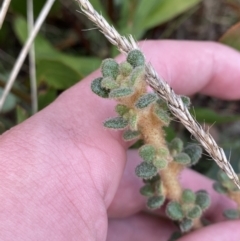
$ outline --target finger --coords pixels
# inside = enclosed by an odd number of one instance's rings
[[[110,219],[109,222],[107,241],[113,241],[111,240],[118,241],[144,241],[148,240],[155,241],[164,241],[168,240],[171,235],[177,228],[172,223],[165,219],[160,219],[160,218],[144,214],[139,214],[128,218],[118,219]]]
[[[119,187],[113,200],[108,210],[108,216],[117,218],[122,217],[126,217],[138,212],[141,210],[145,210],[146,206],[146,197],[144,197],[139,193],[139,189],[143,186],[142,180],[135,175],[135,169],[137,165],[141,162],[141,160],[136,150],[128,150],[128,161],[121,181]],[[189,169],[185,169],[179,177],[179,181],[183,188],[187,188],[195,191],[202,190],[206,190],[210,194],[211,200],[211,205],[208,210],[204,213],[205,217],[213,222],[220,221],[224,219],[222,213],[225,209],[234,208],[236,207],[236,204],[224,195],[219,194],[212,189],[213,181],[206,177]],[[161,215],[163,214],[162,210],[156,212]]]
[[[239,241],[240,233],[239,224],[240,226],[240,221],[226,221],[228,222],[223,222],[208,226],[202,229],[197,230],[179,239],[179,241],[193,241],[191,240],[198,241],[206,240],[217,241]]]
[[[143,42],[140,45],[144,52],[148,61],[150,61],[156,70],[170,85],[179,94],[191,95],[197,92],[199,92],[216,97],[228,99],[235,99],[240,97],[240,91],[239,87],[240,79],[240,53],[226,46],[217,43],[209,42],[185,41],[149,41]]]

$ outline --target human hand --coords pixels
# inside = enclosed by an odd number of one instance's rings
[[[90,82],[100,74],[96,72],[65,92],[52,104],[45,109],[1,136],[0,141],[0,233],[0,240],[9,241],[15,240],[20,241],[34,240],[39,241],[100,240],[118,241],[139,240],[167,240],[175,229],[171,222],[166,220],[159,211],[154,216],[145,211],[145,198],[139,194],[139,189],[142,185],[142,181],[135,176],[134,169],[140,160],[135,151],[126,151],[128,146],[121,138],[121,133],[104,129],[102,123],[106,118],[115,116],[114,109],[115,102],[99,98],[90,91]],[[240,97],[240,54],[232,49],[214,43],[163,41],[147,41],[142,43],[141,48],[145,54],[147,60],[151,61],[156,70],[166,79],[175,91],[180,94],[189,95],[199,92],[221,98],[228,99],[236,99]],[[194,190],[205,189],[211,194],[212,204],[206,214],[209,219],[214,222],[222,221],[221,211],[234,205],[229,199],[212,191],[212,181],[200,175],[189,170],[185,170],[180,179],[183,186]],[[183,241],[194,240],[229,240],[234,241],[240,238],[239,221],[229,221],[215,224],[196,231],[179,240]],[[129,160],[125,169],[126,159]]]

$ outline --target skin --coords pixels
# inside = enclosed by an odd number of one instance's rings
[[[103,129],[102,122],[110,117],[116,116],[114,109],[115,102],[107,99],[102,99],[91,92],[89,83],[101,74],[97,71],[60,95],[57,100],[46,108],[24,122],[0,136],[0,240],[9,241],[43,241],[72,241],[79,240],[118,241],[167,240],[176,227],[166,220],[161,211],[151,214],[145,210],[145,199],[137,192],[143,183],[134,175],[134,168],[140,161],[136,151],[126,151],[129,144],[122,141],[120,132]],[[216,43],[202,42],[168,41],[148,41],[139,43],[147,59],[151,61],[157,72],[166,79],[178,94],[191,95],[197,92],[225,99],[231,100],[240,98],[240,54],[234,50]],[[223,221],[221,213],[224,209],[234,207],[234,203],[222,195],[218,194],[211,189],[212,181],[190,170],[184,170],[180,178],[182,185],[193,190],[206,189],[210,193],[212,200],[212,206],[205,214],[214,224],[191,233],[180,239],[180,241],[200,240],[223,241],[238,241],[240,236],[239,221]]]

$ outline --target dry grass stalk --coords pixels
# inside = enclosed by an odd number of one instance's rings
[[[228,161],[222,148],[218,146],[214,139],[209,133],[205,132],[201,126],[191,115],[179,96],[175,94],[169,85],[161,78],[158,75],[151,64],[149,62],[146,66],[147,82],[159,95],[162,98],[167,102],[170,110],[174,116],[176,116],[189,131],[201,144],[221,169],[231,178],[240,190],[240,183],[238,177],[234,171],[229,161]],[[118,48],[121,53],[127,54],[131,50],[139,48],[137,44],[131,35],[127,38],[120,35],[116,30],[116,29],[109,25],[107,21],[99,14],[95,11],[93,7],[88,0],[76,0],[81,6],[82,11],[90,20],[96,24],[96,25],[109,41]]]

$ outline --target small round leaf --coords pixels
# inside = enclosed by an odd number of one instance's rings
[[[94,80],[93,81],[91,84],[91,88],[93,92],[99,96],[104,98],[108,98],[109,94],[109,90],[106,89],[101,86],[101,82],[103,78],[100,77]]]
[[[140,192],[143,196],[152,197],[154,194],[154,189],[152,185],[151,184],[148,184],[144,185],[144,186],[140,188]]]
[[[182,195],[182,202],[186,203],[186,204],[190,203],[194,203],[196,199],[196,195],[192,190],[188,189],[184,189]]]
[[[160,208],[163,204],[165,200],[165,197],[161,195],[159,196],[155,196],[148,198],[147,205],[148,208],[151,209],[155,209]]]
[[[229,210],[224,210],[223,214],[226,218],[231,219],[239,219],[240,217],[240,215],[239,210],[235,209],[227,209]]]
[[[142,162],[141,164],[136,167],[135,172],[138,177],[146,179],[149,179],[153,177],[157,174],[157,169],[153,164],[146,162]]]
[[[199,145],[195,144],[192,144],[188,145],[188,146],[184,148],[184,153],[188,154],[188,155],[191,159],[191,165],[193,165],[197,164],[197,163],[201,157],[202,153],[202,149]]]
[[[174,161],[182,165],[186,165],[190,163],[191,161],[190,157],[185,153],[180,153],[175,156],[174,157]]]
[[[195,219],[201,217],[202,213],[202,209],[197,205],[195,206],[187,213],[187,217],[191,219]]]
[[[174,153],[175,155],[175,153],[179,153],[182,152],[183,148],[183,143],[181,139],[179,138],[174,138],[170,143],[169,145],[170,151]]]
[[[167,206],[166,209],[166,213],[169,218],[173,220],[182,220],[184,216],[183,210],[182,209],[179,203],[174,201],[170,201]]]
[[[200,206],[200,208],[204,211],[209,207],[211,202],[209,194],[205,191],[203,190],[199,190],[201,191],[196,192],[196,199],[195,204],[199,206]]]
[[[119,67],[117,62],[113,59],[109,59],[111,58],[107,59],[106,59],[102,62],[101,69],[103,77],[111,77],[115,80],[119,73]]]
[[[190,231],[193,226],[193,221],[191,219],[185,218],[180,222],[180,229],[183,233],[186,232]]]
[[[131,51],[128,54],[127,58],[127,62],[131,64],[134,68],[138,66],[144,66],[145,62],[145,58],[143,54],[140,50],[135,49]]]
[[[124,76],[126,76],[130,75],[131,71],[132,73],[133,68],[131,64],[127,62],[124,62],[119,65],[120,74]]]
[[[147,145],[143,145],[139,150],[139,155],[141,156],[144,161],[148,162],[152,162],[154,160],[156,153],[155,147],[149,144],[145,144]]]

